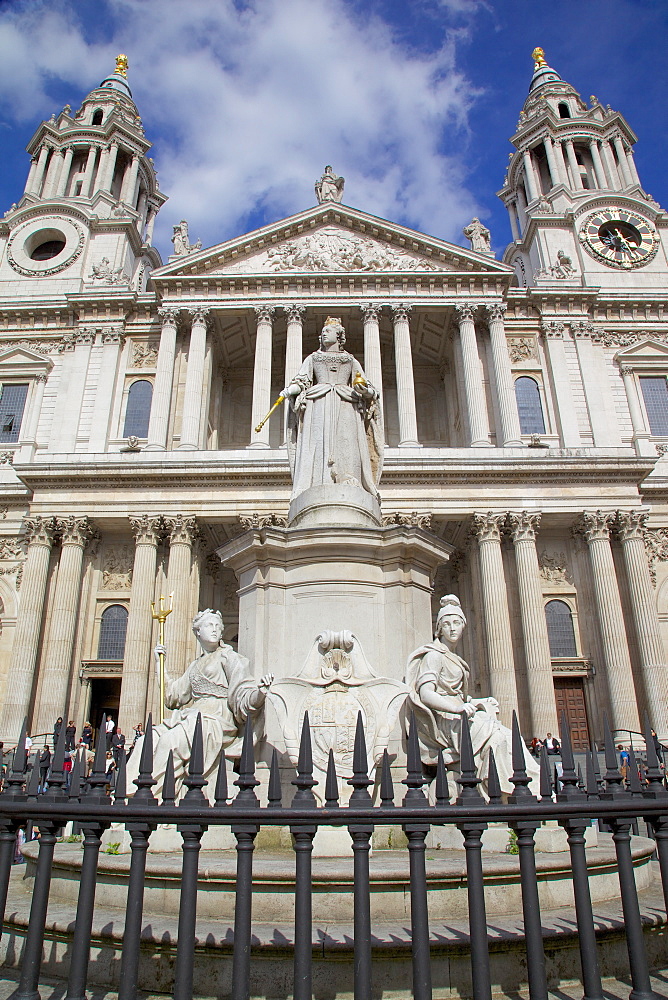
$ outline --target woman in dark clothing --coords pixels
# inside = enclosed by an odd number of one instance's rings
[[[54,748],[55,748],[62,729],[63,721],[62,717],[58,717],[54,725],[53,734],[53,744]]]
[[[93,732],[91,724],[87,721],[84,726],[82,730],[81,736],[81,740],[86,746],[90,748],[92,741]]]
[[[66,751],[74,750],[76,743],[76,728],[73,720],[70,720],[65,731],[66,740],[65,747]]]

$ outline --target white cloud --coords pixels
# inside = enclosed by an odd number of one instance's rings
[[[116,52],[126,51],[130,62],[130,83],[154,151],[162,188],[170,197],[156,231],[157,243],[166,252],[172,223],[183,217],[189,219],[191,236],[209,245],[241,232],[247,218],[264,211],[268,221],[313,205],[313,182],[327,162],[347,178],[344,201],[365,211],[459,241],[462,227],[478,209],[465,185],[467,111],[476,95],[456,67],[457,28],[431,53],[413,51],[394,37],[391,28],[377,17],[361,15],[343,0],[259,0],[241,5],[230,0],[111,0],[100,8],[113,25],[102,42],[92,40],[94,26],[77,20],[82,9],[73,1],[33,3],[13,5],[0,16],[0,92],[6,118],[37,119],[55,108],[49,92],[55,80],[71,84],[77,93],[92,87],[111,69]]]

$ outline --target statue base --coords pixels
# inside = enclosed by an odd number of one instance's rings
[[[329,485],[312,487],[297,495],[291,502],[288,515],[288,526],[293,527],[314,527],[345,526],[358,527],[381,526],[381,514],[379,501],[365,490],[357,486],[342,484]]]

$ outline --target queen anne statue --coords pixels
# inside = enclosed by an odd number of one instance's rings
[[[328,317],[322,330],[319,349],[307,357],[298,373],[280,395],[291,402],[288,420],[288,450],[293,481],[293,497],[314,486],[345,484],[360,487],[377,499],[383,459],[383,435],[379,393],[368,381],[358,361],[344,349],[345,332],[340,319]]]

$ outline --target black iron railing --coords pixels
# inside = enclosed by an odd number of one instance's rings
[[[547,981],[533,835],[544,821],[555,820],[565,829],[570,853],[584,996],[590,1000],[603,1000],[585,847],[585,830],[595,817],[612,829],[634,1000],[653,1000],[631,850],[631,824],[642,816],[655,837],[665,903],[668,908],[668,791],[648,728],[645,766],[641,777],[632,749],[628,786],[620,774],[613,739],[606,725],[606,771],[600,775],[596,756],[588,755],[586,780],[578,779],[566,723],[562,720],[562,776],[555,792],[546,755],[541,758],[540,797],[530,791],[519,727],[513,720],[513,793],[504,800],[492,754],[487,785],[488,801],[481,796],[466,718],[462,719],[460,792],[456,804],[449,803],[447,775],[442,759],[438,762],[432,805],[426,797],[416,727],[411,724],[407,745],[406,791],[397,806],[388,753],[382,760],[378,805],[372,802],[362,719],[358,718],[349,805],[340,805],[334,759],[330,751],[324,806],[316,804],[308,717],[304,718],[293,801],[283,804],[277,754],[271,761],[267,804],[258,802],[251,729],[246,727],[234,798],[230,798],[224,759],[218,771],[213,805],[204,796],[202,725],[198,717],[184,796],[176,803],[173,763],[168,763],[161,802],[153,794],[151,721],[149,717],[135,793],[127,797],[124,757],[118,774],[114,802],[106,795],[105,750],[100,740],[91,774],[82,782],[80,761],[75,761],[69,791],[65,792],[63,732],[55,750],[48,792],[39,796],[35,769],[27,778],[25,752],[17,752],[0,798],[0,917],[4,915],[17,830],[30,819],[39,825],[39,851],[16,1000],[35,1000],[38,988],[55,845],[60,830],[69,820],[77,823],[83,834],[83,851],[66,1000],[85,1000],[101,834],[113,823],[124,824],[132,839],[118,1000],[136,1000],[148,842],[158,824],[174,824],[182,836],[182,868],[173,995],[178,1000],[192,1000],[199,859],[202,835],[209,827],[227,827],[236,837],[237,864],[232,983],[232,1000],[248,1000],[250,993],[254,842],[261,826],[289,826],[295,851],[294,998],[304,1000],[312,997],[311,861],[314,835],[321,826],[346,827],[352,839],[354,878],[354,993],[356,1000],[372,998],[372,929],[370,911],[369,853],[374,827],[402,825],[408,839],[414,998],[428,1000],[432,993],[425,841],[431,826],[452,826],[464,836],[473,993],[476,1000],[490,1000],[491,980],[481,838],[489,823],[504,823],[517,835],[528,980],[531,1000],[547,998]]]

